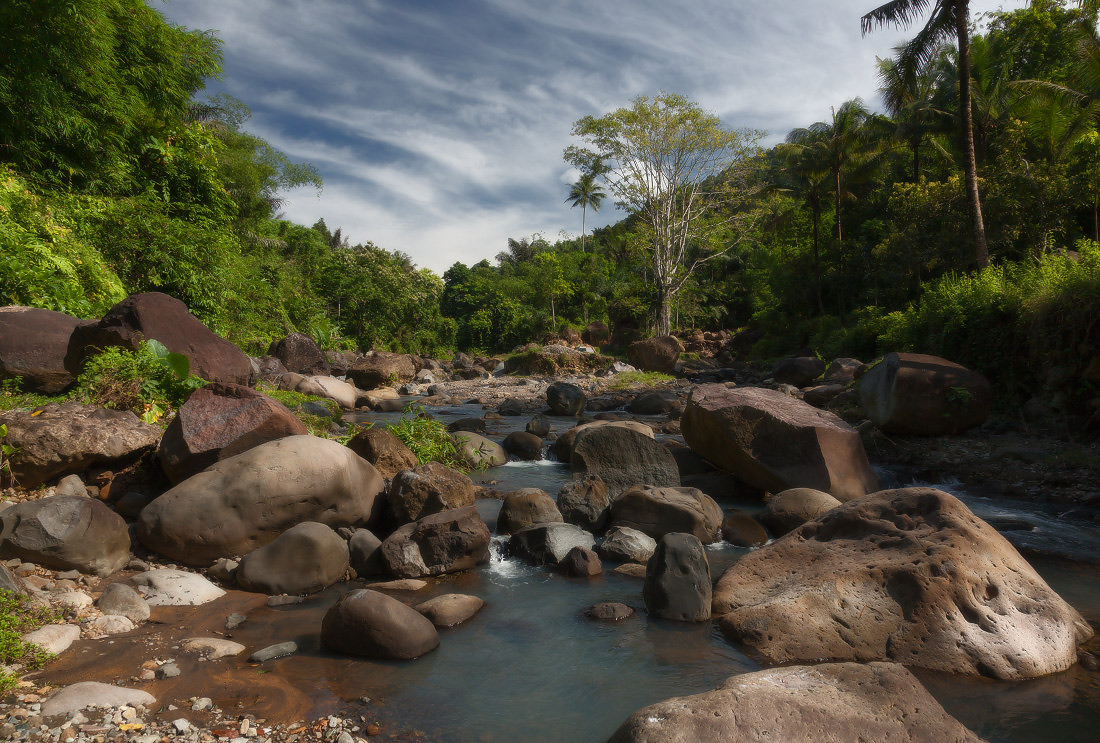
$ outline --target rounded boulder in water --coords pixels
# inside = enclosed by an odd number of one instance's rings
[[[375,659],[408,660],[422,656],[438,647],[440,641],[438,633],[432,622],[414,609],[384,594],[367,589],[358,589],[346,594],[328,610],[322,622],[320,637],[323,645],[333,651]]]
[[[244,557],[235,573],[238,584],[246,591],[273,594],[308,594],[320,591],[343,578],[349,565],[349,550],[347,542],[326,525],[315,522],[306,522],[292,527],[268,544],[255,550]]]

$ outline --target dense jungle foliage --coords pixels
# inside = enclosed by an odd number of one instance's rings
[[[308,228],[279,218],[279,194],[289,187],[323,184],[315,169],[290,159],[247,131],[248,108],[228,98],[202,99],[205,82],[220,75],[220,42],[208,34],[175,27],[140,0],[11,0],[0,7],[0,303],[37,305],[92,318],[129,293],[159,289],[179,297],[207,324],[255,354],[291,330],[308,332],[327,348],[372,348],[438,353],[456,349],[498,351],[599,320],[615,328],[652,328],[658,303],[651,251],[653,237],[637,214],[581,238],[550,241],[540,235],[511,239],[494,260],[454,265],[441,277],[414,266],[407,255],[368,244],[353,245],[322,221]],[[750,329],[742,353],[771,358],[810,344],[824,355],[874,356],[888,349],[938,352],[1025,386],[1045,364],[1081,365],[1100,350],[1100,67],[1095,3],[1035,0],[1028,8],[972,19],[970,70],[976,161],[991,266],[979,269],[972,243],[960,148],[958,52],[950,43],[912,70],[895,58],[878,61],[885,114],[862,100],[838,101],[832,111],[736,166],[751,182],[728,228],[691,247],[685,261],[712,251],[671,302],[673,328]],[[583,214],[599,207],[600,172],[592,170],[568,194]]]

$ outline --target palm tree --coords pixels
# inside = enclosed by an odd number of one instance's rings
[[[782,170],[785,182],[782,189],[804,200],[811,209],[814,291],[818,314],[824,315],[822,292],[820,257],[820,226],[822,206],[829,189],[831,173],[822,156],[822,149],[814,146],[814,142],[807,137],[803,137],[802,141],[794,142],[789,141],[779,146],[778,151],[784,162]]]
[[[958,50],[961,137],[964,145],[964,172],[975,247],[976,262],[979,268],[987,267],[989,258],[977,179],[970,83],[970,46],[968,21],[970,0],[928,0],[892,0],[861,17],[861,31],[865,35],[875,28],[889,25],[898,28],[908,28],[916,18],[931,6],[930,17],[923,28],[904,46],[898,61],[905,74],[920,69],[936,56],[941,42],[953,34],[956,38]]]
[[[597,213],[606,194],[596,180],[596,172],[590,171],[582,174],[580,178],[571,187],[566,200],[574,209],[577,205],[582,207],[582,223],[581,250],[584,251],[586,209],[590,207]]]
[[[885,107],[891,118],[893,138],[908,147],[912,155],[912,183],[919,182],[921,166],[921,149],[927,139],[941,132],[941,123],[949,120],[947,112],[936,105],[937,77],[928,69],[907,72],[902,70],[896,59],[879,59],[877,63],[880,85],[878,89]],[[895,50],[900,54],[901,48]]]

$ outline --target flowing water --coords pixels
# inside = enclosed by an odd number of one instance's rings
[[[761,667],[718,633],[714,623],[684,624],[650,619],[644,614],[640,580],[610,572],[591,580],[571,579],[500,556],[497,549],[490,564],[464,574],[446,577],[420,593],[397,596],[413,604],[450,591],[483,597],[487,606],[468,623],[442,632],[440,649],[409,663],[382,663],[337,656],[321,649],[317,637],[322,615],[347,587],[337,587],[296,606],[268,608],[260,596],[236,592],[206,608],[156,610],[153,623],[115,641],[106,657],[98,641],[84,641],[50,668],[47,677],[58,683],[108,675],[125,680],[147,658],[172,654],[171,638],[224,632],[225,616],[235,610],[248,615],[248,621],[231,634],[251,649],[293,638],[299,643],[300,654],[259,667],[235,658],[208,664],[181,656],[182,676],[145,686],[161,700],[210,695],[227,712],[237,706],[279,722],[341,712],[383,722],[383,739],[482,743],[500,741],[595,743],[605,740],[635,709],[666,698],[710,690],[730,676]],[[1100,674],[1079,667],[1035,681],[1007,682],[916,672],[935,697],[966,725],[992,743],[1095,742],[1100,730]],[[1094,527],[1063,522],[1042,508],[974,498],[952,487],[979,515],[1001,525],[1053,587],[1100,629],[1100,535]],[[538,463],[513,463],[476,474],[475,479],[504,491],[536,486],[554,495],[570,475],[566,465],[546,461]],[[626,603],[637,613],[618,623],[599,623],[584,618],[583,608],[604,600]],[[707,548],[715,579],[745,551],[723,545]],[[496,440],[526,424],[526,417],[496,421],[489,435]],[[477,506],[493,531],[500,500],[482,499]],[[475,417],[482,409],[462,406],[442,411],[444,416]],[[573,421],[553,419],[561,432]],[[399,415],[374,416],[370,419],[394,421]]]

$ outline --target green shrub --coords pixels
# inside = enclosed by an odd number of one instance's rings
[[[56,610],[39,606],[31,602],[29,598],[0,589],[0,695],[4,695],[16,685],[18,678],[14,672],[5,670],[4,666],[20,665],[25,668],[32,670],[40,667],[53,656],[35,645],[23,643],[20,639],[22,635],[46,624],[59,621],[61,616]]]
[[[626,371],[617,373],[608,387],[613,390],[628,390],[643,387],[659,387],[675,380],[675,377],[660,372]]]
[[[189,361],[185,355],[171,353],[158,341],[152,340],[141,344],[137,351],[115,347],[108,348],[89,360],[77,381],[75,395],[86,403],[133,411],[148,423],[159,421],[168,413],[180,407],[192,391],[205,385],[206,381],[189,373]]]
[[[434,461],[452,468],[465,471],[468,467],[460,455],[446,427],[443,423],[429,418],[423,406],[411,404],[404,409],[400,423],[388,425],[389,430],[395,435],[417,456],[418,465]]]

